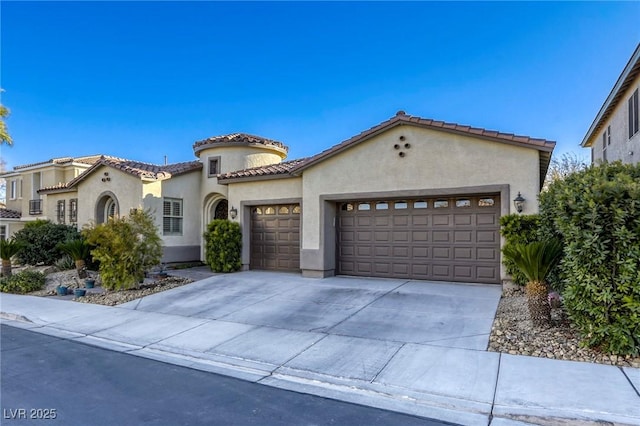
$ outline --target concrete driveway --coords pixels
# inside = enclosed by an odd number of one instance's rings
[[[9,321],[12,325],[96,346],[210,372],[219,373],[267,385],[467,425],[512,426],[528,419],[541,424],[604,422],[637,425],[640,418],[640,369],[508,355],[486,351],[489,333],[501,292],[499,286],[453,284],[412,281],[350,278],[304,279],[300,275],[251,271],[210,277],[201,281],[115,307],[86,304],[48,298],[2,294],[0,301],[0,322]]]
[[[147,297],[121,306],[129,309],[198,318],[218,320],[242,334],[262,334],[268,339],[302,334],[294,332],[309,332],[317,334],[306,336],[307,340],[329,335],[336,339],[348,337],[370,339],[387,348],[399,348],[402,344],[411,343],[480,350],[486,350],[490,331],[501,292],[500,286],[348,277],[334,277],[323,279],[304,278],[296,274],[248,271],[226,275],[217,275],[194,284]],[[262,331],[256,327],[270,327]]]

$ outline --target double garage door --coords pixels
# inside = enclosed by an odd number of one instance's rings
[[[338,205],[338,234],[337,273],[350,275],[449,281],[492,283],[500,283],[500,263],[499,224],[500,200],[498,195],[464,196],[400,200],[382,200],[343,202]]]
[[[250,269],[290,271],[300,271],[300,220],[301,210],[299,204],[284,204],[282,205],[268,205],[252,207],[251,213]]]
[[[337,206],[337,273],[345,275],[486,283],[500,283],[500,245],[499,232],[500,198],[496,195],[464,196],[394,200],[380,200],[339,202]],[[299,204],[260,205],[252,208],[251,227],[250,268],[255,269],[293,271],[300,271],[300,222],[301,208]]]

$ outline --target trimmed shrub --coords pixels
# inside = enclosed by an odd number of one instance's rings
[[[40,264],[51,265],[57,260],[61,258],[63,254],[57,245],[67,240],[79,238],[79,233],[74,226],[59,224],[54,224],[47,220],[35,220],[37,221],[27,223],[24,228],[15,233],[14,238],[23,245],[23,249],[18,253],[16,257],[21,263],[31,265],[36,265]]]
[[[242,237],[239,224],[225,219],[216,219],[208,224],[207,231],[204,235],[206,244],[206,260],[212,271],[219,272],[231,272],[238,271],[241,267],[241,255]]]
[[[43,273],[36,271],[24,270],[9,277],[0,279],[0,291],[7,293],[23,294],[44,289],[45,277]]]
[[[505,243],[503,247],[503,262],[507,272],[512,276],[514,283],[523,286],[527,284],[528,280],[526,276],[515,263],[512,257],[506,255],[517,245],[525,245],[534,242],[539,241],[539,237],[538,233],[540,224],[540,219],[539,215],[529,215],[512,214],[500,217],[501,234],[505,239]]]
[[[640,165],[627,165],[618,162],[591,167],[553,183],[542,199],[544,232],[560,235],[563,239],[564,255],[560,268],[566,284],[563,293],[564,301],[569,317],[580,332],[586,345],[599,348],[609,353],[634,355],[640,353]]]
[[[162,256],[162,242],[150,211],[133,210],[128,217],[121,217],[111,218],[105,223],[87,226],[82,232],[88,243],[92,246],[91,254],[93,258],[99,262],[99,270],[103,287],[109,290],[131,289],[137,286],[144,278],[144,272],[155,265],[159,264]]]

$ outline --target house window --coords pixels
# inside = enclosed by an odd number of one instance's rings
[[[0,228],[0,240],[6,240],[7,238],[7,226],[5,225],[1,225]]]
[[[607,148],[611,143],[611,128],[612,127],[608,126],[603,133],[602,142],[602,157],[603,161],[607,161]]]
[[[65,223],[65,200],[59,200],[57,203],[57,219],[58,223]]]
[[[639,93],[637,88],[629,99],[628,103],[629,121],[629,138],[632,138],[640,129],[640,122],[639,101],[638,99]]]
[[[216,177],[220,172],[220,157],[209,157],[208,160],[208,177]]]
[[[10,181],[10,199],[15,200],[17,197],[17,180],[14,180]]]
[[[69,204],[69,222],[72,223],[77,223],[77,204],[78,200],[76,199],[70,199]]]
[[[183,223],[183,203],[182,199],[165,198],[163,202],[163,235],[182,235]]]

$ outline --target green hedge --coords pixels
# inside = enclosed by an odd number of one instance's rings
[[[538,233],[540,220],[539,215],[529,215],[512,214],[500,217],[501,234],[505,239],[505,243],[502,251],[507,253],[517,245],[526,245],[533,242],[539,241]],[[510,256],[503,256],[503,262],[507,272],[512,276],[514,283],[523,286],[527,284],[528,279],[520,270]]]
[[[43,273],[36,271],[24,270],[15,274],[10,277],[6,277],[0,278],[0,292],[10,293],[23,294],[44,289],[45,277]]]
[[[15,233],[14,238],[24,247],[16,256],[20,263],[31,265],[36,265],[41,264],[48,265],[52,265],[65,254],[56,245],[68,240],[80,238],[80,234],[73,226],[61,224],[54,224],[47,220],[35,220],[37,221],[27,223],[24,228]]]
[[[206,261],[212,271],[219,272],[231,272],[239,270],[242,267],[241,258],[242,236],[239,224],[225,219],[217,219],[208,224],[207,231],[204,235],[206,243]]]
[[[627,165],[617,162],[593,167],[570,175],[563,180],[554,182],[546,193],[541,194],[541,209],[543,220],[543,232],[560,236],[563,240],[564,254],[560,267],[566,285],[563,294],[565,307],[572,322],[579,329],[586,345],[617,354],[640,354],[640,165]]]

